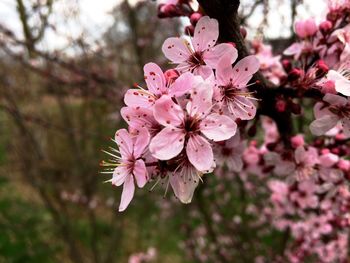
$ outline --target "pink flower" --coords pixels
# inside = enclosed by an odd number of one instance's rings
[[[270,198],[273,203],[278,204],[283,204],[289,201],[287,201],[287,200],[289,192],[289,188],[287,184],[285,182],[276,180],[272,180],[268,182],[268,186],[272,193]]]
[[[339,71],[331,70],[330,70],[326,76],[326,78],[328,81],[332,81],[334,84],[335,90],[340,93],[346,96],[350,96],[350,81],[348,77],[348,69],[340,69]]]
[[[211,168],[213,161],[213,153],[211,145],[206,138],[215,141],[227,140],[233,136],[236,132],[236,123],[226,116],[215,113],[211,113],[212,103],[212,89],[210,85],[202,80],[197,82],[192,89],[191,98],[186,107],[186,112],[167,95],[163,95],[154,105],[154,116],[157,121],[165,127],[151,140],[149,149],[155,158],[162,160],[168,160],[177,156],[185,146],[188,158],[195,168],[201,171],[205,171]]]
[[[308,20],[301,21],[297,21],[295,24],[295,31],[297,35],[301,38],[304,38],[312,36],[316,33],[318,29],[314,19],[306,19]]]
[[[239,132],[239,130],[238,129],[236,133],[233,137],[226,141],[218,142],[215,146],[214,150],[216,158],[216,161],[218,165],[223,166],[225,163],[230,171],[240,172],[241,171],[243,167],[243,163],[242,156],[244,151],[245,145],[241,140]]]
[[[310,129],[313,134],[319,136],[324,134],[331,129],[336,126],[339,121],[341,122],[343,128],[343,132],[345,136],[350,136],[350,98],[347,99],[341,96],[336,95],[332,94],[326,94],[322,100],[328,104],[328,106],[321,102],[317,103],[314,108],[314,114],[316,118],[310,125]]]
[[[144,78],[148,88],[148,90],[142,89],[140,86],[139,89],[129,89],[126,93],[124,99],[126,105],[136,107],[151,107],[158,98],[165,94],[174,97],[179,97],[183,95],[189,91],[194,76],[188,72],[181,75],[174,81],[168,82],[165,75],[161,69],[157,64],[153,63],[149,63],[144,66]]]
[[[316,149],[312,147],[308,147],[307,151],[303,146],[299,146],[295,151],[295,161],[296,167],[295,174],[296,172],[296,177],[298,180],[310,178],[308,177],[312,176],[315,172],[315,165],[319,163],[318,154]]]
[[[169,173],[169,181],[175,195],[182,203],[187,204],[192,201],[193,195],[195,190],[198,185],[199,181],[203,175],[203,173],[208,173],[212,172],[215,167],[215,163],[212,161],[210,168],[204,172],[196,169],[188,158],[188,157],[184,150],[180,155],[174,158],[174,164],[176,167],[174,171]]]
[[[265,45],[260,41],[254,41],[253,44],[255,51],[255,55],[259,61],[260,63],[260,71],[265,77],[265,78],[271,82],[276,85],[279,85],[280,81],[280,79],[286,76],[281,63],[280,60],[281,56],[273,56],[272,49],[273,48],[269,45]]]
[[[204,78],[206,78],[212,74],[212,69],[216,69],[218,61],[224,54],[229,56],[232,63],[237,59],[237,51],[231,44],[225,43],[215,45],[219,35],[219,29],[217,20],[211,19],[207,16],[203,16],[198,22],[195,28],[194,36],[190,44],[186,39],[173,37],[166,40],[162,46],[162,50],[165,56],[174,63],[178,64],[177,69],[181,72],[191,71],[196,75],[200,75]]]
[[[298,206],[302,209],[311,208],[316,208],[318,204],[318,197],[316,196],[316,192],[317,188],[315,184],[312,180],[303,180],[305,181],[301,181],[298,185],[298,189],[290,194],[290,197],[291,201],[296,202]]]
[[[270,118],[265,116],[263,116],[261,117],[262,123],[262,127],[264,131],[264,144],[267,145],[267,144],[277,142],[280,136],[279,135],[276,123]]]
[[[230,58],[225,56],[219,62],[216,72],[216,77],[215,98],[221,111],[234,119],[238,118],[242,120],[249,120],[255,117],[256,111],[256,107],[252,101],[257,100],[252,95],[252,93],[247,90],[247,85],[254,73],[256,73],[259,69],[259,62],[255,56],[248,56],[240,60],[232,69]]]
[[[133,198],[135,189],[134,181],[136,180],[136,184],[141,188],[145,185],[148,180],[148,173],[142,156],[150,140],[150,136],[148,132],[145,128],[141,128],[138,134],[134,135],[129,133],[126,129],[117,130],[115,137],[115,141],[119,147],[120,157],[115,155],[114,153],[109,153],[115,160],[115,162],[105,164],[111,167],[117,166],[114,170],[112,179],[108,180],[114,185],[119,186],[123,184],[123,190],[119,210],[120,212],[126,209]]]

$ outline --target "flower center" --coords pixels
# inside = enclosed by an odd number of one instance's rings
[[[185,119],[184,123],[182,128],[185,130],[186,134],[191,135],[199,132],[200,128],[199,126],[200,122],[199,120],[193,117],[189,116],[188,115]]]
[[[333,106],[329,108],[330,111],[335,114],[341,118],[350,118],[350,105],[348,104],[344,106]]]
[[[240,93],[240,90],[235,86],[231,83],[229,85],[225,86],[221,86],[221,92],[224,98],[224,99],[229,100],[234,100],[236,96]]]
[[[189,57],[188,62],[193,68],[193,69],[199,67],[197,66],[205,65],[205,61],[204,63],[202,52],[197,51],[193,53],[191,53],[193,54]]]

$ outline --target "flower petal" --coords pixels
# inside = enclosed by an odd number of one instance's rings
[[[144,127],[150,130],[153,129],[159,125],[157,121],[154,118],[152,109],[139,107],[140,108],[127,107],[123,107],[121,110],[121,114],[122,118],[126,121],[129,126],[134,129],[138,129]]]
[[[238,53],[236,48],[231,44],[227,43],[223,43],[218,45],[217,45],[213,48],[212,48],[208,51],[204,52],[203,57],[203,59],[207,65],[214,69],[217,68],[219,60],[224,56],[228,57],[231,66],[237,58],[238,57]]]
[[[341,121],[343,128],[343,132],[346,137],[349,137],[350,135],[350,119],[348,118],[343,118]]]
[[[324,134],[331,129],[338,123],[339,119],[336,115],[326,115],[322,117],[313,121],[310,125],[310,130],[314,135],[319,136],[323,135]]]
[[[197,51],[203,51],[209,48],[211,48],[215,45],[219,35],[219,25],[217,20],[216,19],[212,19],[207,16],[205,16],[200,19],[196,25],[194,35],[192,42],[193,42],[194,48]]]
[[[147,129],[145,128],[142,128],[138,129],[138,134],[134,137],[134,141],[133,152],[134,158],[139,158],[145,150],[149,143],[150,139],[150,135]]]
[[[347,104],[347,99],[341,96],[328,93],[323,97],[323,99],[326,103],[327,102],[332,105],[343,106]]]
[[[317,119],[321,118],[326,115],[331,115],[333,114],[329,111],[328,107],[326,107],[325,103],[321,102],[317,102],[314,107],[313,110],[315,118]]]
[[[164,95],[159,99],[157,100],[154,106],[153,110],[153,114],[156,120],[161,124],[165,126],[171,126],[175,127],[180,125],[183,121],[184,117],[184,115],[183,111],[180,106],[173,101],[170,96],[166,95]]]
[[[208,141],[201,136],[199,135],[195,135],[190,137],[187,144],[186,151],[188,158],[192,165],[198,170],[203,172],[211,169],[212,165],[214,161],[212,148]]]
[[[191,55],[189,50],[187,46],[185,46],[190,44],[185,40],[181,38],[172,37],[167,39],[166,39],[164,43],[163,42],[162,50],[166,58],[176,63],[180,63],[186,61]]]
[[[123,157],[129,157],[132,155],[133,151],[133,141],[129,133],[126,129],[121,129],[117,131],[115,135],[115,140],[119,147],[120,152]]]
[[[202,117],[206,116],[209,111],[211,110],[212,104],[213,88],[209,81],[204,81],[200,77],[196,79],[196,84],[194,84],[191,94],[191,100],[187,103],[186,108],[186,109],[190,116],[202,116]]]
[[[248,98],[250,97],[240,96],[236,96],[235,100],[227,104],[230,114],[231,112],[232,117],[238,118],[242,120],[250,120],[254,118],[256,114],[256,107],[253,102]]]
[[[183,95],[189,91],[192,87],[194,79],[193,80],[194,77],[192,73],[188,72],[185,73],[180,75],[169,88],[169,95],[172,96],[179,97]]]
[[[182,150],[184,146],[185,135],[183,131],[180,129],[170,127],[166,127],[155,136],[151,141],[149,147],[150,151],[154,157],[160,160],[168,160],[178,155]]]
[[[128,169],[124,166],[120,166],[116,167],[113,173],[113,176],[111,180],[112,185],[121,186],[119,185],[123,184],[126,178],[129,174],[129,173]]]
[[[208,138],[215,141],[222,141],[227,140],[233,136],[235,135],[237,128],[237,124],[230,118],[224,115],[222,115],[215,113],[211,113],[213,114],[208,115],[205,119],[201,121],[200,128],[201,132]]]
[[[210,66],[205,65],[201,65],[203,66],[199,66],[194,69],[193,72],[194,75],[200,76],[204,79],[206,80],[207,79],[211,76],[213,75],[213,71]]]
[[[191,202],[195,189],[198,185],[198,180],[188,180],[188,176],[189,177],[193,175],[187,174],[185,175],[181,173],[176,173],[172,175],[171,174],[169,180],[175,195],[182,203],[187,204]],[[187,171],[187,173],[191,173],[191,171]]]
[[[138,89],[130,89],[125,93],[124,97],[124,101],[127,106],[136,107],[143,107],[148,108],[152,106],[154,104],[155,100],[154,96],[146,91],[145,91]]]
[[[233,71],[233,79],[232,83],[239,88],[245,87],[254,74],[259,70],[260,64],[259,60],[253,55],[246,57],[242,59],[234,66]]]
[[[225,86],[229,84],[232,81],[234,76],[233,73],[232,65],[231,60],[229,56],[223,56],[219,61],[216,70],[216,76],[217,84],[220,86]]]
[[[120,205],[119,208],[119,212],[121,212],[125,210],[127,208],[131,201],[134,195],[135,187],[134,183],[134,179],[132,175],[128,175],[130,176],[127,176],[123,186],[123,188]]]
[[[166,90],[166,81],[163,72],[159,66],[157,64],[153,63],[147,63],[144,67],[144,78],[147,85],[148,89],[151,93],[159,95],[160,94],[164,93]]]
[[[299,56],[299,55],[301,52],[303,48],[303,45],[300,43],[294,43],[285,50],[284,50],[283,54],[287,56],[290,56],[295,55]]]
[[[137,186],[140,188],[144,187],[144,186],[148,180],[148,173],[144,161],[139,159],[135,162],[134,167],[133,174],[136,180]]]

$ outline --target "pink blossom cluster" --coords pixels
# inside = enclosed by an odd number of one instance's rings
[[[233,247],[261,252],[262,248],[254,243],[247,244],[238,235],[243,228],[255,229],[248,235],[255,239],[264,237],[276,230],[284,232],[282,253],[275,255],[270,250],[264,255],[257,255],[256,262],[347,262],[350,219],[350,58],[350,1],[330,1],[328,15],[319,25],[312,19],[297,21],[294,27],[297,40],[279,55],[273,55],[272,47],[257,40],[250,43],[250,51],[254,54],[237,61],[238,55],[235,45],[227,42],[218,44],[219,30],[217,21],[194,11],[174,13],[170,11],[187,6],[187,1],[171,1],[159,7],[165,18],[182,15],[191,17],[192,29],[187,32],[194,37],[174,37],[166,39],[161,49],[165,56],[175,67],[164,72],[155,62],[144,65],[145,89],[138,85],[127,91],[124,97],[125,107],[120,111],[129,128],[118,130],[114,139],[120,149],[107,152],[111,157],[110,161],[102,163],[113,176],[110,182],[117,186],[124,185],[119,211],[125,210],[133,197],[136,185],[141,188],[151,181],[156,183],[165,181],[166,188],[171,187],[176,197],[183,203],[190,203],[197,187],[205,174],[214,172],[216,176],[206,176],[210,182],[216,182],[215,187],[200,188],[200,197],[210,200],[204,208],[199,204],[197,208],[192,210],[189,217],[202,222],[192,229],[187,225],[183,226],[190,236],[183,245],[190,248],[191,256],[202,262],[230,261],[242,252],[232,250]],[[264,80],[263,87],[257,88],[251,80],[258,69]],[[228,216],[227,209],[233,213]],[[249,239],[245,233],[241,235]]]
[[[212,172],[216,165],[220,165],[225,157],[221,148],[226,148],[231,152],[241,151],[235,147],[240,144],[237,129],[237,121],[250,120],[255,117],[256,109],[254,94],[247,89],[248,83],[259,68],[259,63],[255,56],[246,57],[232,65],[236,61],[238,54],[234,46],[228,43],[216,44],[219,35],[218,22],[204,15],[198,22],[195,29],[193,38],[189,40],[185,38],[172,37],[165,40],[162,48],[164,55],[177,67],[164,72],[156,63],[149,63],[144,66],[144,77],[147,87],[143,88],[138,85],[126,92],[124,99],[126,106],[121,111],[121,115],[128,125],[128,129],[117,130],[114,140],[118,146],[119,150],[111,149],[108,153],[111,157],[111,161],[101,163],[106,168],[105,172],[114,174],[110,182],[117,186],[123,185],[123,189],[119,211],[125,210],[134,196],[135,184],[140,188],[144,187],[150,180],[154,181],[165,180],[172,188],[177,198],[184,203],[191,202],[194,191],[204,174]],[[229,162],[232,169],[239,170],[243,168],[238,159]]]
[[[289,262],[304,262],[309,259],[316,257],[319,262],[347,262],[349,228],[350,224],[350,186],[349,182],[350,174],[350,161],[346,159],[350,152],[350,148],[344,147],[342,138],[329,138],[325,140],[317,140],[311,145],[306,144],[302,135],[297,135],[291,138],[291,149],[286,149],[281,142],[275,125],[269,120],[269,125],[265,125],[265,137],[264,142],[259,148],[257,143],[251,143],[243,154],[245,169],[249,174],[253,174],[262,180],[267,182],[267,188],[271,191],[270,200],[271,206],[259,208],[264,215],[259,217],[262,223],[270,222],[276,229],[289,233],[289,241],[284,253]],[[247,190],[253,190],[250,185],[246,183]]]

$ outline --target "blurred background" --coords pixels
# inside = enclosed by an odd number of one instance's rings
[[[254,189],[254,185],[260,185],[256,178],[249,178],[244,181],[241,177],[223,173],[222,178],[208,176],[196,192],[193,202],[189,205],[182,205],[169,193],[163,198],[165,187],[156,187],[153,192],[147,191],[153,184],[137,192],[134,200],[125,213],[117,213],[121,189],[102,183],[109,178],[99,173],[99,161],[106,157],[100,150],[114,145],[110,140],[116,130],[124,125],[118,112],[123,105],[123,93],[136,82],[144,86],[142,68],[145,63],[153,61],[169,68],[160,48],[166,37],[181,35],[188,20],[182,19],[157,19],[157,3],[153,1],[87,0],[0,0],[0,262],[160,262],[164,263],[191,262],[254,262],[260,255],[269,256],[283,251],[284,235],[257,223],[258,218],[254,212],[265,205],[266,192]],[[282,49],[290,42],[292,26],[296,18],[312,16],[318,19],[326,5],[326,1],[276,0],[247,1],[242,1],[241,12],[242,22],[247,27],[249,40],[257,38],[272,43],[276,49]],[[247,183],[251,190],[247,192]]]

